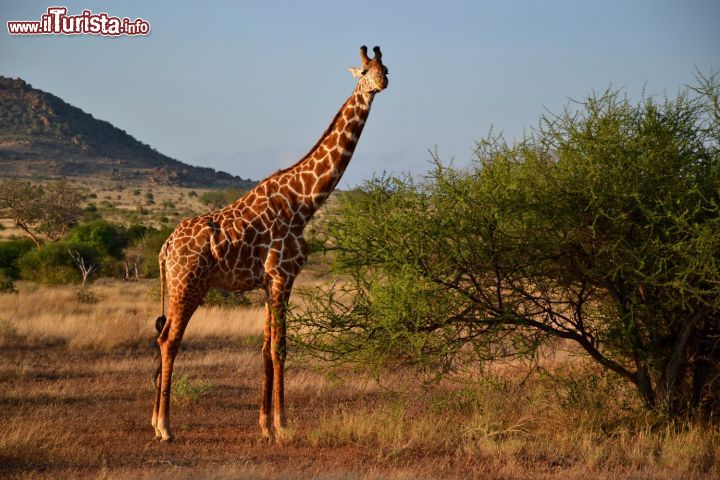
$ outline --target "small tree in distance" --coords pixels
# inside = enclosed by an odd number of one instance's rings
[[[462,171],[439,163],[425,181],[394,177],[376,179],[359,191],[342,197],[328,224],[330,241],[337,253],[336,271],[345,275],[335,286],[306,293],[307,309],[294,313],[295,343],[324,359],[377,368],[410,363],[438,373],[450,371],[460,363],[533,356],[538,347],[556,338],[573,342],[594,361],[634,385],[643,405],[668,417],[714,418],[720,405],[720,145],[719,77],[712,75],[701,80],[695,97],[688,90],[669,100],[646,99],[636,105],[610,90],[569,106],[561,115],[542,117],[541,128],[515,146],[491,136],[478,144],[476,165]]]
[[[91,263],[85,260],[85,259],[79,252],[68,249],[68,252],[72,258],[75,264],[81,272],[82,278],[81,289],[86,289],[89,278],[92,273],[96,269],[97,265]]]
[[[7,218],[12,219],[16,226],[25,232],[39,249],[42,239],[40,234],[44,233],[51,241],[58,241],[70,227],[79,221],[83,213],[81,206],[82,198],[81,191],[76,187],[64,181],[53,182],[45,185],[40,184],[36,185],[22,180],[7,180],[0,183],[0,218]]]
[[[0,217],[12,219],[16,227],[24,231],[27,236],[33,241],[37,248],[41,245],[37,234],[34,230],[36,225],[40,220],[42,216],[39,202],[34,201],[40,195],[40,187],[32,185],[31,183],[17,180],[8,180],[0,183]]]

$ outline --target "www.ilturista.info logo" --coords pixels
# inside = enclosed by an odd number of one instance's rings
[[[7,21],[8,34],[15,35],[71,35],[86,34],[110,36],[135,35],[148,35],[150,31],[150,22],[140,18],[133,20],[111,16],[104,12],[96,14],[86,9],[79,15],[67,15],[67,7],[49,7],[46,13],[42,15],[40,21]]]

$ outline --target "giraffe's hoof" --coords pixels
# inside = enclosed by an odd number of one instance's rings
[[[157,418],[154,414],[151,421],[151,426],[152,426],[155,433],[155,437],[159,440],[162,436],[161,433],[158,427],[158,420]]]
[[[156,428],[156,437],[160,439],[164,442],[172,442],[174,438],[173,432],[169,425],[163,422],[159,421]]]
[[[270,441],[272,441],[273,437],[272,432],[269,428],[262,426],[261,429],[261,440],[269,442]]]
[[[274,438],[277,443],[285,443],[291,441],[294,437],[295,433],[293,429],[286,427],[277,427],[276,425],[274,434],[275,432]]]

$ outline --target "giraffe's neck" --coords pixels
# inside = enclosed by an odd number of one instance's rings
[[[296,222],[307,222],[328,197],[338,183],[352,156],[368,116],[374,95],[362,92],[358,85],[343,105],[329,126],[313,148],[301,160],[291,167],[275,174],[282,194],[293,212]]]

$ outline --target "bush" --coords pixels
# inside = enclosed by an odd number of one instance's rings
[[[223,190],[213,190],[203,193],[199,198],[202,203],[213,209],[218,209],[230,204],[245,194],[245,190],[237,188],[230,188]]]
[[[203,300],[203,304],[207,306],[217,307],[223,309],[231,309],[241,307],[248,307],[255,306],[255,303],[246,292],[235,292],[217,289],[218,288],[210,288]]]
[[[35,248],[34,243],[27,237],[22,239],[0,242],[0,274],[10,280],[20,278],[20,273],[17,262],[25,253]]]
[[[83,304],[94,304],[98,302],[100,298],[95,292],[87,288],[77,287],[74,292],[74,295],[77,302]]]
[[[537,348],[555,337],[576,343],[589,357],[634,386],[645,406],[671,418],[681,415],[716,416],[720,398],[720,332],[720,148],[720,82],[714,77],[704,83],[700,97],[686,92],[660,102],[648,99],[634,105],[615,91],[593,96],[568,107],[561,115],[542,118],[541,129],[514,146],[492,135],[478,144],[476,165],[464,170],[445,167],[439,162],[424,182],[394,177],[371,181],[362,192],[339,197],[339,205],[329,222],[330,243],[338,250],[337,270],[349,279],[319,294],[316,289],[307,296],[308,308],[288,324],[297,329],[294,339],[319,356],[380,368],[406,363],[420,365],[434,373],[449,371],[468,360],[480,361],[536,355]]]
[[[68,250],[79,253],[88,264],[100,265],[101,254],[94,246],[87,243],[73,242],[58,242],[44,244],[40,248],[31,250],[25,253],[18,261],[21,278],[41,283],[57,284],[79,283],[83,279]]]
[[[169,227],[162,227],[158,230],[153,230],[146,233],[137,245],[139,248],[143,259],[140,267],[141,275],[148,278],[155,278],[159,277],[158,255],[162,246],[169,235],[172,233],[173,229]]]
[[[13,278],[9,276],[0,269],[0,294],[13,293],[18,293],[15,287]]]
[[[69,232],[66,238],[69,242],[76,242],[86,243],[92,246],[98,251],[104,255],[118,259],[122,258],[124,248],[128,245],[128,241],[124,227],[101,219],[77,225]]]
[[[151,228],[145,225],[139,224],[134,224],[127,228],[125,233],[128,245],[133,245],[140,241],[146,234],[152,230]]]

